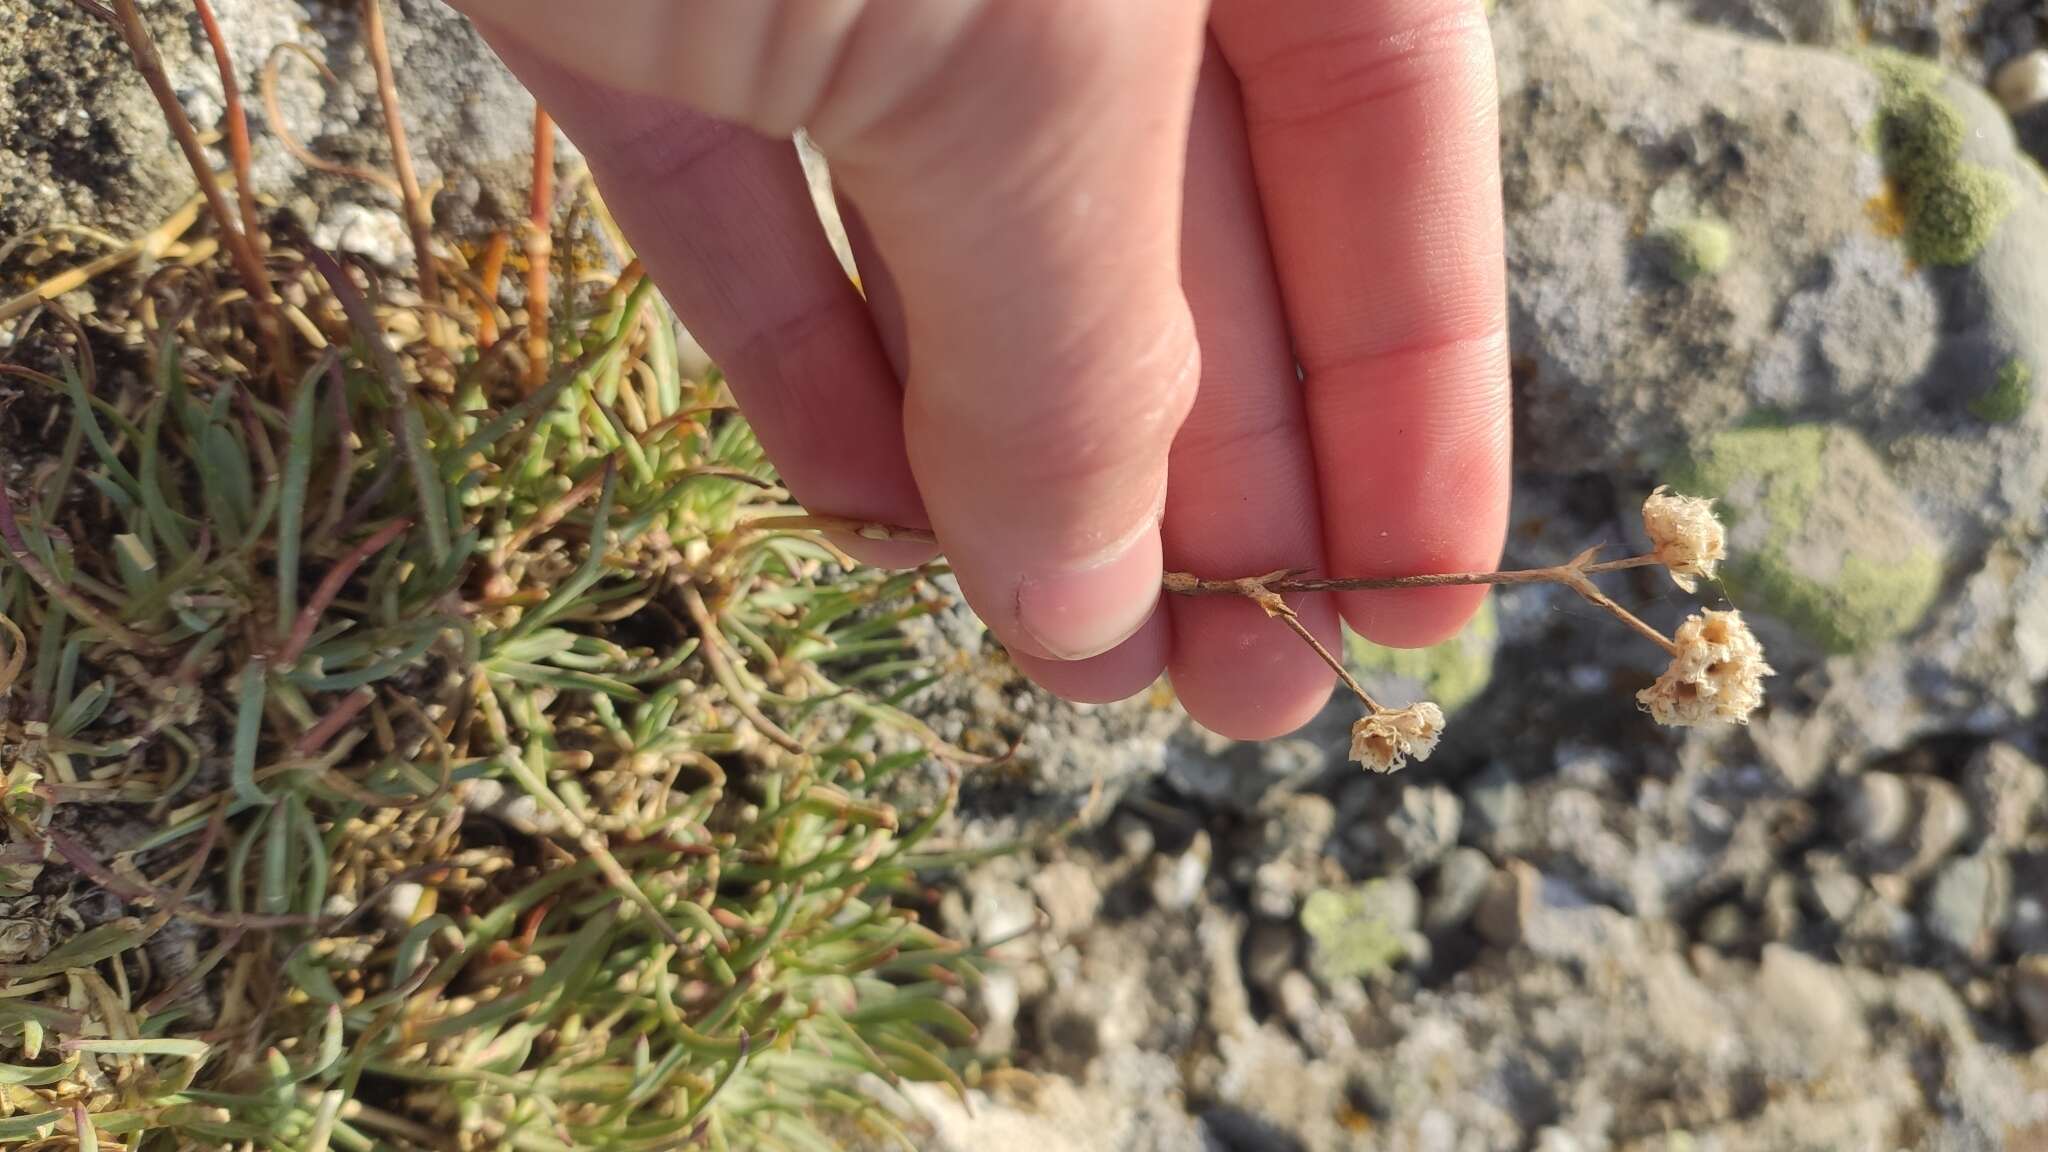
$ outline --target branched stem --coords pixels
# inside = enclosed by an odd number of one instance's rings
[[[1282,597],[1285,593],[1395,590],[1440,587],[1558,584],[1570,589],[1670,655],[1678,652],[1674,641],[1599,590],[1591,576],[1659,565],[1661,561],[1653,553],[1597,562],[1595,547],[1558,566],[1508,571],[1422,574],[1393,577],[1312,577],[1290,568],[1258,576],[1234,578],[1207,578],[1184,572],[1164,572],[1161,586],[1167,593],[1186,596],[1236,596],[1251,600],[1301,638],[1374,713],[1383,710],[1335,655],[1316,639]],[[901,540],[936,543],[935,534],[927,530],[826,515],[808,514],[764,517],[744,524],[748,529],[834,531],[872,540]]]

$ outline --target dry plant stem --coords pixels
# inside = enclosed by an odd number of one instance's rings
[[[527,389],[529,393],[545,385],[550,368],[549,313],[549,267],[552,256],[552,226],[554,154],[554,124],[546,110],[536,104],[533,126],[533,157],[528,220],[525,238],[527,331],[526,348],[528,363]]]
[[[750,693],[740,681],[725,652],[722,634],[699,589],[693,584],[682,585],[682,594],[687,611],[700,632],[701,642],[699,648],[715,680],[724,688],[736,710],[767,739],[790,753],[801,755],[806,752],[805,746],[760,712]]]
[[[98,276],[139,258],[156,259],[170,249],[196,222],[204,203],[203,197],[195,196],[159,225],[130,242],[87,263],[68,270],[0,303],[0,322],[5,322],[87,284]]]
[[[341,84],[335,73],[303,44],[287,42],[275,46],[266,61],[259,84],[260,96],[272,133],[293,157],[310,169],[368,183],[402,199],[403,193],[397,182],[385,174],[372,169],[344,164],[315,154],[302,143],[290,129],[277,96],[280,60],[285,52],[297,55],[312,65],[332,89]]]
[[[283,649],[278,652],[275,662],[279,668],[289,668],[296,660],[312,637],[325,610],[339,594],[344,584],[360,565],[376,554],[411,526],[410,519],[401,519],[388,524],[349,552],[331,568],[302,608]]]
[[[1656,565],[1656,557],[1645,555],[1603,562],[1573,563],[1545,568],[1477,573],[1430,574],[1396,577],[1331,578],[1302,576],[1289,569],[1255,578],[1258,586],[1274,592],[1374,591],[1456,586],[1488,586],[1572,582],[1568,574],[1577,573],[1591,575]],[[1167,591],[1183,595],[1243,595],[1242,580],[1204,579],[1188,573],[1166,573],[1162,583]]]
[[[1272,613],[1309,646],[1337,675],[1345,685],[1366,707],[1370,712],[1380,712],[1384,709],[1363,687],[1342,661],[1337,658],[1299,621],[1295,612],[1289,607],[1282,612]]]
[[[244,233],[260,254],[264,236],[257,213],[251,169],[251,149],[246,116],[238,83],[235,77],[231,56],[215,14],[208,0],[193,0],[216,63],[223,91],[223,116],[232,168],[235,174],[237,199]]]
[[[221,240],[258,311],[258,321],[271,355],[281,391],[289,389],[292,374],[290,354],[263,263],[251,239],[239,226],[190,119],[186,115],[134,0],[114,0],[115,24],[171,128],[220,231]]]
[[[439,303],[438,277],[431,250],[431,222],[412,164],[386,38],[380,0],[363,0],[365,42],[376,77],[381,107],[393,153],[393,163],[417,261],[421,296],[429,302]],[[430,344],[444,345],[441,319],[430,310],[425,323]]]

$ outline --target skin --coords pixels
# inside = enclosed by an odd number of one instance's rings
[[[814,512],[933,528],[970,604],[1036,681],[1069,699],[1103,701],[1134,695],[1165,670],[1192,717],[1226,737],[1268,739],[1304,724],[1328,697],[1333,677],[1298,640],[1235,598],[1159,598],[1162,568],[1233,577],[1292,566],[1354,577],[1489,569],[1499,561],[1508,498],[1509,434],[1504,269],[1493,58],[1479,0],[588,0],[456,0],[587,157],[608,202],[679,315],[716,360],[795,496]],[[1341,618],[1373,641],[1407,648],[1445,640],[1473,614],[1483,588],[1296,597],[1301,618],[1334,649]],[[816,219],[789,135],[801,126],[828,156],[867,295],[847,282]],[[906,544],[849,540],[846,548],[871,564],[916,564],[929,555]]]

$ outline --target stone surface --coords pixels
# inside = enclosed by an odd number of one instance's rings
[[[152,226],[192,193],[194,184],[156,106],[110,29],[59,0],[0,0],[0,26],[11,30],[0,46],[0,236],[49,223],[78,222],[123,233]],[[262,75],[279,45],[299,45],[338,76],[327,85],[309,62],[289,53],[278,56],[277,103],[291,134],[319,156],[388,172],[389,154],[373,77],[353,8],[308,0],[218,0],[214,5],[232,56],[251,125],[253,172],[259,193],[316,223],[345,206],[395,209],[391,196],[355,181],[311,171],[288,153],[262,106]],[[434,215],[451,230],[475,232],[522,216],[530,177],[533,103],[462,18],[434,0],[392,0],[386,37],[421,185],[434,190]],[[217,130],[224,110],[216,64],[189,4],[144,0],[142,8],[181,103],[201,133]]]

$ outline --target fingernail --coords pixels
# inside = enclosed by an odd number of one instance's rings
[[[1019,626],[1052,657],[1072,661],[1096,656],[1117,646],[1141,628],[1152,613],[1160,592],[1162,546],[1156,526],[1149,526],[1110,554],[1083,565],[1026,577],[1017,592]]]

